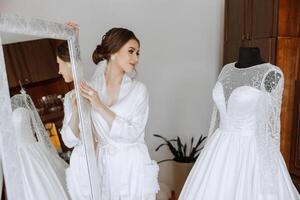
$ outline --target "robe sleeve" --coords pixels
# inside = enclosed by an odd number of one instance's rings
[[[76,111],[71,110],[71,106],[70,104],[71,102],[69,98],[67,97],[66,97],[64,105],[64,111],[65,116],[63,121],[63,125],[61,131],[61,133],[62,139],[65,145],[69,148],[73,148],[73,147],[78,145],[81,144],[81,140],[75,135],[79,135],[80,134],[75,134],[69,124],[70,124],[73,112],[75,114]]]
[[[139,89],[138,99],[133,109],[133,112],[131,116],[132,117],[125,117],[121,116],[116,113],[116,116],[111,126],[109,133],[109,137],[113,140],[117,141],[118,142],[129,143],[133,143],[137,141],[140,137],[140,136],[144,134],[146,124],[148,119],[149,109],[149,97],[148,92],[145,86],[143,84],[140,91]]]

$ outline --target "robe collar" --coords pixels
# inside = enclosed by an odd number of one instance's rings
[[[94,76],[98,77],[96,78],[94,78],[94,83],[100,87],[98,87],[94,88],[96,89],[103,94],[106,90],[106,86],[105,71],[107,65],[107,61],[103,61],[98,64],[99,70],[96,70],[96,74]],[[135,80],[131,78],[125,73],[123,76],[121,83],[118,99],[116,103],[113,105],[117,104],[125,98],[132,90],[134,88]]]

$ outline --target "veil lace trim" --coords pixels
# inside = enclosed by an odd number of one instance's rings
[[[18,94],[11,97],[11,100],[12,110],[14,110],[21,107],[24,108],[25,108],[30,111],[32,126],[37,138],[38,142],[44,144],[47,148],[50,151],[57,154],[56,150],[55,150],[50,141],[50,139],[46,130],[38,113],[31,98],[28,94]]]

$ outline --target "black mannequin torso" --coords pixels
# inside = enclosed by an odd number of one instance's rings
[[[235,65],[236,68],[250,68],[250,67],[265,63],[266,63],[261,57],[260,53],[260,49],[256,47],[240,47],[239,52],[239,58]],[[274,71],[270,71],[266,76],[264,81],[265,89],[266,91],[271,92],[276,87],[278,83],[281,78],[281,74],[278,72]]]
[[[246,68],[260,64],[265,63],[265,62],[261,57],[260,53],[260,49],[256,47],[240,47],[239,52],[239,58],[237,63],[235,63],[235,67],[240,68]]]

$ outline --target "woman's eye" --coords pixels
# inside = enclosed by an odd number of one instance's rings
[[[132,54],[133,54],[134,51],[133,50],[129,50],[129,53]]]

